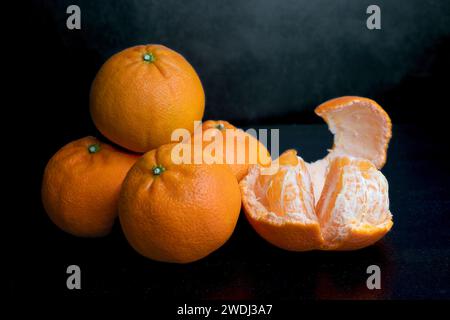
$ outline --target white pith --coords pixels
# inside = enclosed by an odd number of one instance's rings
[[[363,174],[356,165],[349,164],[343,168],[342,179],[342,188],[336,198],[329,221],[324,221],[322,212],[317,212],[321,225],[322,235],[325,241],[336,243],[342,241],[352,229],[360,229],[366,226],[384,228],[390,223],[392,216],[389,210],[388,183],[383,174],[374,167],[371,168]],[[332,196],[332,192],[324,195],[324,203],[322,207],[325,211],[328,206],[328,202]],[[329,182],[335,185],[331,189],[332,191],[339,182],[340,177],[337,177]]]
[[[323,212],[317,212],[314,205],[314,193],[307,189],[315,182],[310,176],[310,166],[280,166],[279,170],[285,172],[284,183],[289,185],[288,190],[283,190],[281,195],[288,195],[289,203],[281,203],[281,206],[287,209],[285,214],[281,216],[267,209],[267,205],[264,200],[267,190],[270,186],[270,182],[265,188],[260,186],[254,187],[262,169],[257,165],[250,168],[249,173],[241,182],[243,193],[243,198],[252,210],[246,211],[256,220],[262,220],[279,225],[290,223],[298,223],[306,225],[319,223],[322,235],[326,243],[337,243],[345,239],[351,230],[376,227],[383,228],[388,226],[391,222],[392,216],[389,210],[388,183],[383,174],[374,167],[370,168],[365,177],[356,164],[351,163],[343,168],[343,181],[342,188],[338,194],[330,217],[327,221],[323,221]],[[327,208],[332,192],[318,196],[324,197],[322,208]],[[299,192],[303,193],[307,210],[303,210],[300,201]],[[305,183],[304,187],[298,186],[296,177],[299,173]],[[335,181],[326,181],[334,185],[329,189],[334,191],[339,179]],[[358,158],[348,157],[354,161]],[[299,161],[303,161],[299,156]]]
[[[313,188],[314,192],[315,204],[319,201],[320,197],[325,181],[327,171],[329,164],[329,157],[324,158],[316,161],[312,163],[306,163],[306,168],[307,166],[312,181],[314,181]]]
[[[333,148],[328,150],[328,155],[322,159],[306,164],[312,178],[316,203],[318,202],[324,185],[327,169],[330,163],[335,157],[344,156],[366,159],[370,161],[379,169],[383,166],[386,155],[385,149],[391,137],[391,126],[390,121],[386,121],[387,115],[382,115],[383,111],[378,109],[370,103],[366,101],[355,100],[329,111],[323,116],[327,123],[330,131],[334,137],[334,143]],[[373,138],[375,137],[382,137],[378,140]]]
[[[337,156],[351,156],[366,159],[372,162],[377,168],[381,168],[384,164],[386,153],[385,148],[391,136],[391,128],[390,121],[386,121],[386,115],[383,115],[381,110],[378,109],[369,102],[356,100],[327,112],[324,116],[330,130],[334,136],[334,145],[326,159],[330,160]]]
[[[380,107],[365,100],[356,99],[345,104],[330,108],[318,108],[318,114],[324,118],[334,136],[334,145],[326,157],[311,163],[306,163],[298,156],[299,164],[295,166],[281,166],[278,172],[283,172],[283,186],[280,197],[280,201],[277,205],[281,212],[272,212],[265,199],[270,188],[270,181],[266,187],[258,186],[258,179],[262,169],[258,166],[251,167],[247,176],[241,181],[244,204],[247,213],[254,219],[280,225],[286,224],[319,225],[325,248],[335,248],[354,232],[361,234],[366,232],[384,234],[392,227],[392,216],[389,209],[388,182],[384,176],[378,169],[385,165],[387,145],[391,137],[391,123],[389,118]],[[351,162],[339,168],[339,174],[328,177],[329,166],[336,157],[347,157]],[[337,186],[342,178],[342,185],[330,210],[328,204]],[[367,167],[358,165],[361,161],[371,165]],[[325,184],[327,184],[327,193],[322,195]],[[317,206],[320,198],[321,205]],[[304,197],[303,203],[300,194]],[[298,182],[298,176],[302,182]]]
[[[249,206],[253,209],[249,212],[255,220],[266,220],[275,224],[294,223],[299,222],[303,224],[318,224],[317,217],[314,212],[314,197],[312,191],[312,183],[307,170],[301,170],[300,164],[294,167],[292,166],[280,166],[278,172],[285,173],[284,177],[280,206],[284,208],[285,212],[283,216],[269,210],[264,202],[264,198],[267,194],[268,190],[271,186],[271,183],[265,186],[257,186],[257,180],[260,175],[261,167],[257,165],[253,166],[249,169],[249,173],[241,182],[242,188]],[[300,192],[303,194],[304,200],[300,200]],[[288,199],[287,201],[283,201],[285,194]],[[299,174],[299,179],[296,178]]]

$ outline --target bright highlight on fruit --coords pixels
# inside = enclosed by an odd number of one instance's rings
[[[304,251],[317,249],[328,250],[355,250],[371,245],[383,237],[392,227],[392,216],[389,209],[388,188],[387,180],[377,168],[385,163],[387,146],[391,135],[391,121],[382,108],[372,100],[356,97],[343,97],[326,102],[317,108],[315,112],[325,118],[335,136],[334,146],[326,158],[309,165],[292,150],[287,151],[279,157],[279,171],[272,175],[262,175],[260,165],[252,166],[248,174],[240,183],[245,213],[250,223],[261,236],[271,243],[281,248],[296,251]]]
[[[144,61],[148,62],[152,62],[156,59],[155,58],[152,53],[145,53],[143,56]]]

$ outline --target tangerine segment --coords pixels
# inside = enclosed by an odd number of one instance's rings
[[[344,155],[368,159],[379,169],[385,164],[386,160],[388,144],[392,134],[392,126],[390,118],[383,108],[374,101],[367,98],[351,96],[347,96],[329,100],[320,105],[315,109],[315,113],[323,118],[327,123],[331,132],[334,134],[334,145],[329,157]]]
[[[369,160],[346,157],[335,157],[330,165],[322,193],[316,207],[316,212],[320,223],[322,235],[325,243],[324,249],[343,250],[355,250],[373,244],[386,234],[392,227],[392,216],[389,210],[388,185],[386,178]]]
[[[297,156],[295,150],[289,150],[281,155],[278,161],[280,167],[274,175],[261,175],[262,168],[257,165],[251,167],[248,175],[240,182],[244,210],[250,223],[259,234],[269,242],[283,249],[297,251],[303,251],[315,249],[321,247],[322,241],[319,222],[314,211],[314,196],[311,179],[303,159]]]
[[[324,185],[327,171],[331,157],[328,156],[323,159],[318,160],[312,163],[306,163],[306,166],[309,172],[312,181],[314,182],[313,185],[314,194],[316,203],[320,198],[321,193]]]

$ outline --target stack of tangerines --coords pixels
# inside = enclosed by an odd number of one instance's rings
[[[201,259],[222,246],[233,233],[243,203],[246,215],[254,229],[269,242],[284,249],[298,251],[317,249],[351,250],[361,248],[374,243],[390,230],[392,222],[389,206],[387,181],[378,169],[385,163],[387,146],[391,135],[391,121],[381,107],[372,100],[356,97],[344,97],[328,101],[316,109],[316,113],[324,118],[335,136],[334,149],[323,159],[309,165],[291,149],[272,162],[265,146],[252,136],[224,121],[205,121],[199,134],[194,125],[203,119],[205,99],[201,81],[192,66],[178,53],[161,45],[147,45],[129,48],[112,56],[100,69],[92,85],[90,97],[91,116],[99,131],[115,145],[87,136],[67,144],[51,158],[45,169],[42,187],[42,196],[44,207],[52,221],[63,230],[76,236],[95,237],[109,234],[117,215],[124,233],[131,246],[144,256],[160,261],[184,263]],[[200,142],[201,152],[206,152],[214,137],[220,137],[223,148],[212,157],[224,161],[175,161],[173,152],[182,144]],[[172,134],[177,129],[187,130],[191,136],[188,141],[172,142]],[[275,171],[264,172],[271,164],[277,164]],[[231,130],[234,134],[232,142],[225,137]]]

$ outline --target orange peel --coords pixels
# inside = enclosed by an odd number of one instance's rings
[[[326,169],[334,157],[345,155],[369,160],[380,170],[386,162],[388,145],[392,135],[392,124],[389,116],[380,105],[373,100],[367,98],[354,96],[345,96],[326,101],[320,105],[315,109],[315,113],[324,119],[328,126],[334,137],[333,147],[325,158],[314,162],[307,165],[313,180],[315,181],[314,188],[316,198],[318,201],[325,179]]]
[[[263,173],[263,167],[256,165],[251,166],[248,174],[240,183],[243,205],[246,216],[253,228],[267,241],[281,248],[294,251],[320,250],[356,250],[373,244],[383,237],[393,227],[392,215],[389,209],[388,182],[379,170],[385,163],[392,125],[389,116],[374,100],[358,97],[343,97],[327,101],[315,109],[316,113],[324,118],[334,136],[334,147],[325,158],[310,164],[306,163],[294,150],[288,150],[277,159],[278,169],[275,173],[268,175]]]

